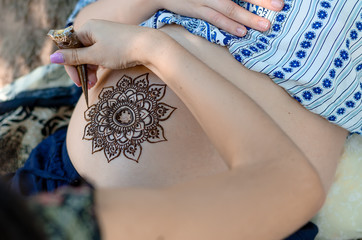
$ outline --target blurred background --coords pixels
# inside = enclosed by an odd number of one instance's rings
[[[35,68],[42,65],[50,63],[49,59],[49,55],[56,49],[54,44],[48,39],[46,35],[49,29],[58,28],[63,28],[67,19],[78,0],[0,0],[0,88],[9,83],[15,79],[28,73]]]

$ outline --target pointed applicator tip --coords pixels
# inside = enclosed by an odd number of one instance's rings
[[[78,76],[80,80],[82,87],[83,92],[85,97],[86,105],[87,103],[87,108],[89,108],[88,93],[88,84],[87,69],[86,65],[80,65],[75,68],[77,68]]]

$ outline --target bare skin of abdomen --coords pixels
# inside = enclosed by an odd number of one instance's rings
[[[97,186],[106,187],[161,187],[228,170],[227,166],[191,113],[171,89],[164,85],[163,81],[146,68],[141,66],[130,69],[118,70],[102,70],[98,72],[99,82],[89,92],[89,111],[82,96],[75,109],[68,129],[67,140],[67,149],[73,165],[80,174]],[[178,26],[167,26],[162,29],[211,68],[245,92],[280,126],[308,158],[319,174],[327,192],[333,180],[335,170],[343,150],[343,145],[347,132],[305,109],[265,75],[248,70],[235,60],[225,48],[212,44],[201,38],[194,36]],[[137,97],[146,100],[156,106],[163,106],[167,113],[157,111],[158,107],[153,110],[142,101],[138,105],[131,101]],[[225,138],[218,141],[225,141],[229,135],[225,131]],[[214,128],[223,128],[222,123]],[[107,90],[112,92],[111,96],[106,94]],[[156,88],[158,95],[152,94]]]
[[[96,129],[94,134],[87,137],[88,140],[83,139],[85,126],[93,122],[84,120],[83,113],[87,108],[83,100],[78,103],[69,126],[67,146],[73,165],[82,176],[99,186],[125,186],[152,187],[165,186],[179,182],[183,180],[206,175],[225,170],[226,166],[196,121],[186,107],[170,88],[164,87],[164,97],[152,103],[167,107],[166,119],[157,117],[156,109],[151,106],[142,106],[138,107],[134,104],[130,103],[132,96],[127,96],[126,104],[122,104],[121,100],[117,100],[120,105],[112,108],[116,111],[109,114],[118,116],[118,120],[113,117],[109,120],[111,125],[115,124],[114,128],[124,125],[126,130],[119,129],[125,135],[122,142],[121,135],[119,141],[106,140],[106,133]],[[150,88],[164,84],[157,76],[144,67],[136,67],[131,69],[115,71],[105,70],[96,87],[89,91],[90,107],[107,108],[99,106],[101,102],[99,96],[105,87],[115,86],[113,92],[125,93],[130,92],[145,98],[144,103],[151,102],[146,100],[152,99]],[[134,86],[130,86],[123,91],[115,85],[123,78],[134,80],[141,76],[149,82],[148,87],[139,90]],[[115,145],[120,149],[119,155],[112,160],[113,156],[107,158],[108,148]],[[92,153],[93,142],[101,138],[104,143],[98,152]],[[128,149],[127,144],[140,139],[133,154]],[[144,125],[138,131],[137,127],[131,126],[127,129],[127,125],[132,125],[134,120]],[[154,115],[150,120],[146,116],[143,120],[141,115]],[[127,132],[134,135],[127,139]],[[100,116],[100,121],[104,120]],[[98,121],[93,123],[97,125]],[[123,122],[119,120],[123,118]]]

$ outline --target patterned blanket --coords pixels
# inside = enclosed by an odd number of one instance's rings
[[[4,174],[13,172],[23,165],[32,150],[38,143],[58,129],[68,124],[71,115],[74,107],[82,91],[75,86],[66,73],[62,66],[52,65],[46,65],[35,70],[30,74],[16,80],[16,81],[0,90],[0,174]]]

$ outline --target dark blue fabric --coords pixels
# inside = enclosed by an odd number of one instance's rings
[[[18,170],[12,178],[9,183],[11,189],[20,194],[26,196],[32,195],[44,191],[50,192],[61,186],[68,185],[72,185],[83,180],[73,166],[68,155],[65,142],[66,136],[67,128],[61,128],[52,135],[51,135],[40,143],[31,153],[24,166]]]
[[[50,88],[38,90],[28,91],[22,92],[17,95],[14,99],[7,101],[0,102],[0,115],[5,113],[16,109],[21,106],[26,107],[24,106],[34,107],[32,106],[43,107],[51,107],[70,106],[74,106],[77,102],[82,92],[82,89],[74,85],[73,86],[67,87]]]
[[[318,227],[314,224],[312,222],[308,222],[308,223],[296,232],[284,240],[314,240],[316,236],[318,233]]]

